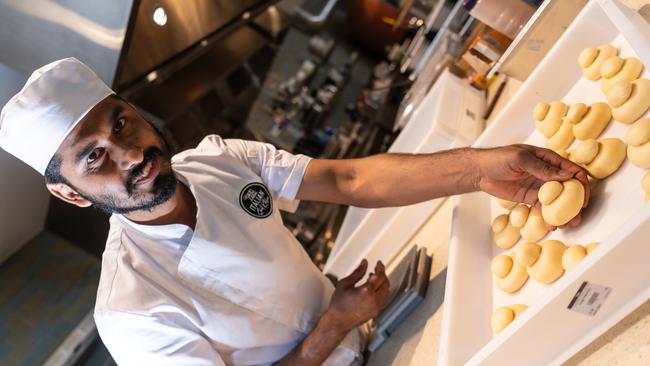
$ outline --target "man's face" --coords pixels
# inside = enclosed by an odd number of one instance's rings
[[[99,209],[111,213],[127,213],[140,210],[148,210],[168,200],[175,192],[176,180],[171,168],[171,154],[162,136],[127,103],[114,96],[109,96],[95,106],[68,135],[56,153],[62,160],[60,171],[71,187],[81,197]]]

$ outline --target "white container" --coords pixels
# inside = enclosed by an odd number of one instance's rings
[[[506,211],[485,193],[476,193],[458,197],[454,214],[438,365],[558,365],[580,350],[650,297],[650,205],[645,202],[640,183],[645,171],[626,161],[618,172],[600,184],[593,194],[593,199],[580,227],[552,232],[546,239],[558,239],[568,244],[600,242],[600,246],[583,260],[579,265],[551,285],[543,285],[530,279],[521,290],[514,294],[506,294],[495,286],[490,269],[492,257],[503,252],[491,242],[490,219]],[[605,101],[598,82],[586,81],[576,60],[583,48],[609,43],[619,47],[621,57],[636,55],[650,67],[650,26],[636,13],[611,0],[590,1],[540,64],[476,143],[477,148],[524,142],[544,147],[544,139],[535,129],[531,114],[538,101],[562,100],[566,103]],[[584,282],[611,288],[611,292],[595,315],[591,316],[567,308]],[[495,337],[490,328],[490,318],[494,308],[515,303],[527,304],[529,308],[503,331]],[[629,126],[613,121],[601,137],[623,137]],[[647,69],[642,77],[650,78]]]
[[[420,105],[416,108],[410,121],[388,150],[393,153],[430,153],[455,147],[471,145],[484,129],[484,122],[482,118],[484,106],[483,94],[446,70],[440,76]],[[340,277],[348,275],[358,264],[362,258],[367,258],[371,264],[380,259],[386,263],[394,257],[423,223],[440,204],[442,200],[436,199],[409,206],[374,209],[362,209],[351,207],[347,214],[333,250],[323,271]],[[400,195],[399,187],[395,187],[394,194]]]
[[[507,36],[511,39],[515,38],[517,34],[523,27],[533,14],[536,9],[522,0],[465,0],[465,8],[470,11],[470,14],[492,28]]]

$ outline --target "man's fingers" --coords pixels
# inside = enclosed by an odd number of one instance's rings
[[[377,275],[385,275],[385,267],[381,261],[377,261],[374,268],[374,274]]]
[[[531,152],[532,151],[537,158],[553,166],[563,172],[569,172],[564,174],[570,174],[569,178],[574,177],[584,183],[582,184],[588,184],[587,178],[587,174],[584,168],[569,160],[560,156],[559,154],[549,149],[526,145]]]
[[[584,208],[589,204],[590,190],[588,175],[585,169],[567,159],[563,158],[553,151],[545,148],[531,147],[527,147],[526,149],[533,152],[535,158],[531,157],[530,159],[535,159],[524,163],[529,165],[529,173],[533,175],[537,178],[545,182],[551,180],[563,181],[572,178],[579,180],[584,185],[585,191]]]
[[[345,287],[352,287],[365,275],[367,268],[367,260],[363,259],[359,266],[348,276],[344,278],[339,281],[339,285]]]
[[[377,289],[376,294],[382,301],[382,305],[386,300],[387,295],[388,297],[390,286],[388,282],[388,281],[386,281]]]
[[[534,147],[534,153],[539,159],[543,160],[548,163],[559,168],[559,169],[568,171],[575,175],[579,172],[584,170],[583,168],[571,161],[567,159],[562,157],[554,151],[546,148]]]
[[[575,174],[568,170],[564,170],[540,158],[533,154],[527,154],[528,158],[523,161],[524,166],[523,167],[528,173],[545,182],[554,180],[563,181],[571,178]]]
[[[387,277],[385,273],[385,268],[383,264],[379,260],[375,268],[375,272],[370,274],[366,283],[362,286],[368,289],[369,291],[374,292],[376,291],[388,281]]]

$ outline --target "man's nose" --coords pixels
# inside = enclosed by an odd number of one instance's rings
[[[142,149],[137,146],[122,146],[118,148],[120,150],[117,161],[118,167],[122,170],[129,170],[133,168],[142,162],[144,158],[144,154]]]

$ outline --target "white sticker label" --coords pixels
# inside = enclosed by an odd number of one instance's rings
[[[568,309],[591,316],[595,316],[613,289],[609,287],[604,286],[584,281],[568,306]]]

